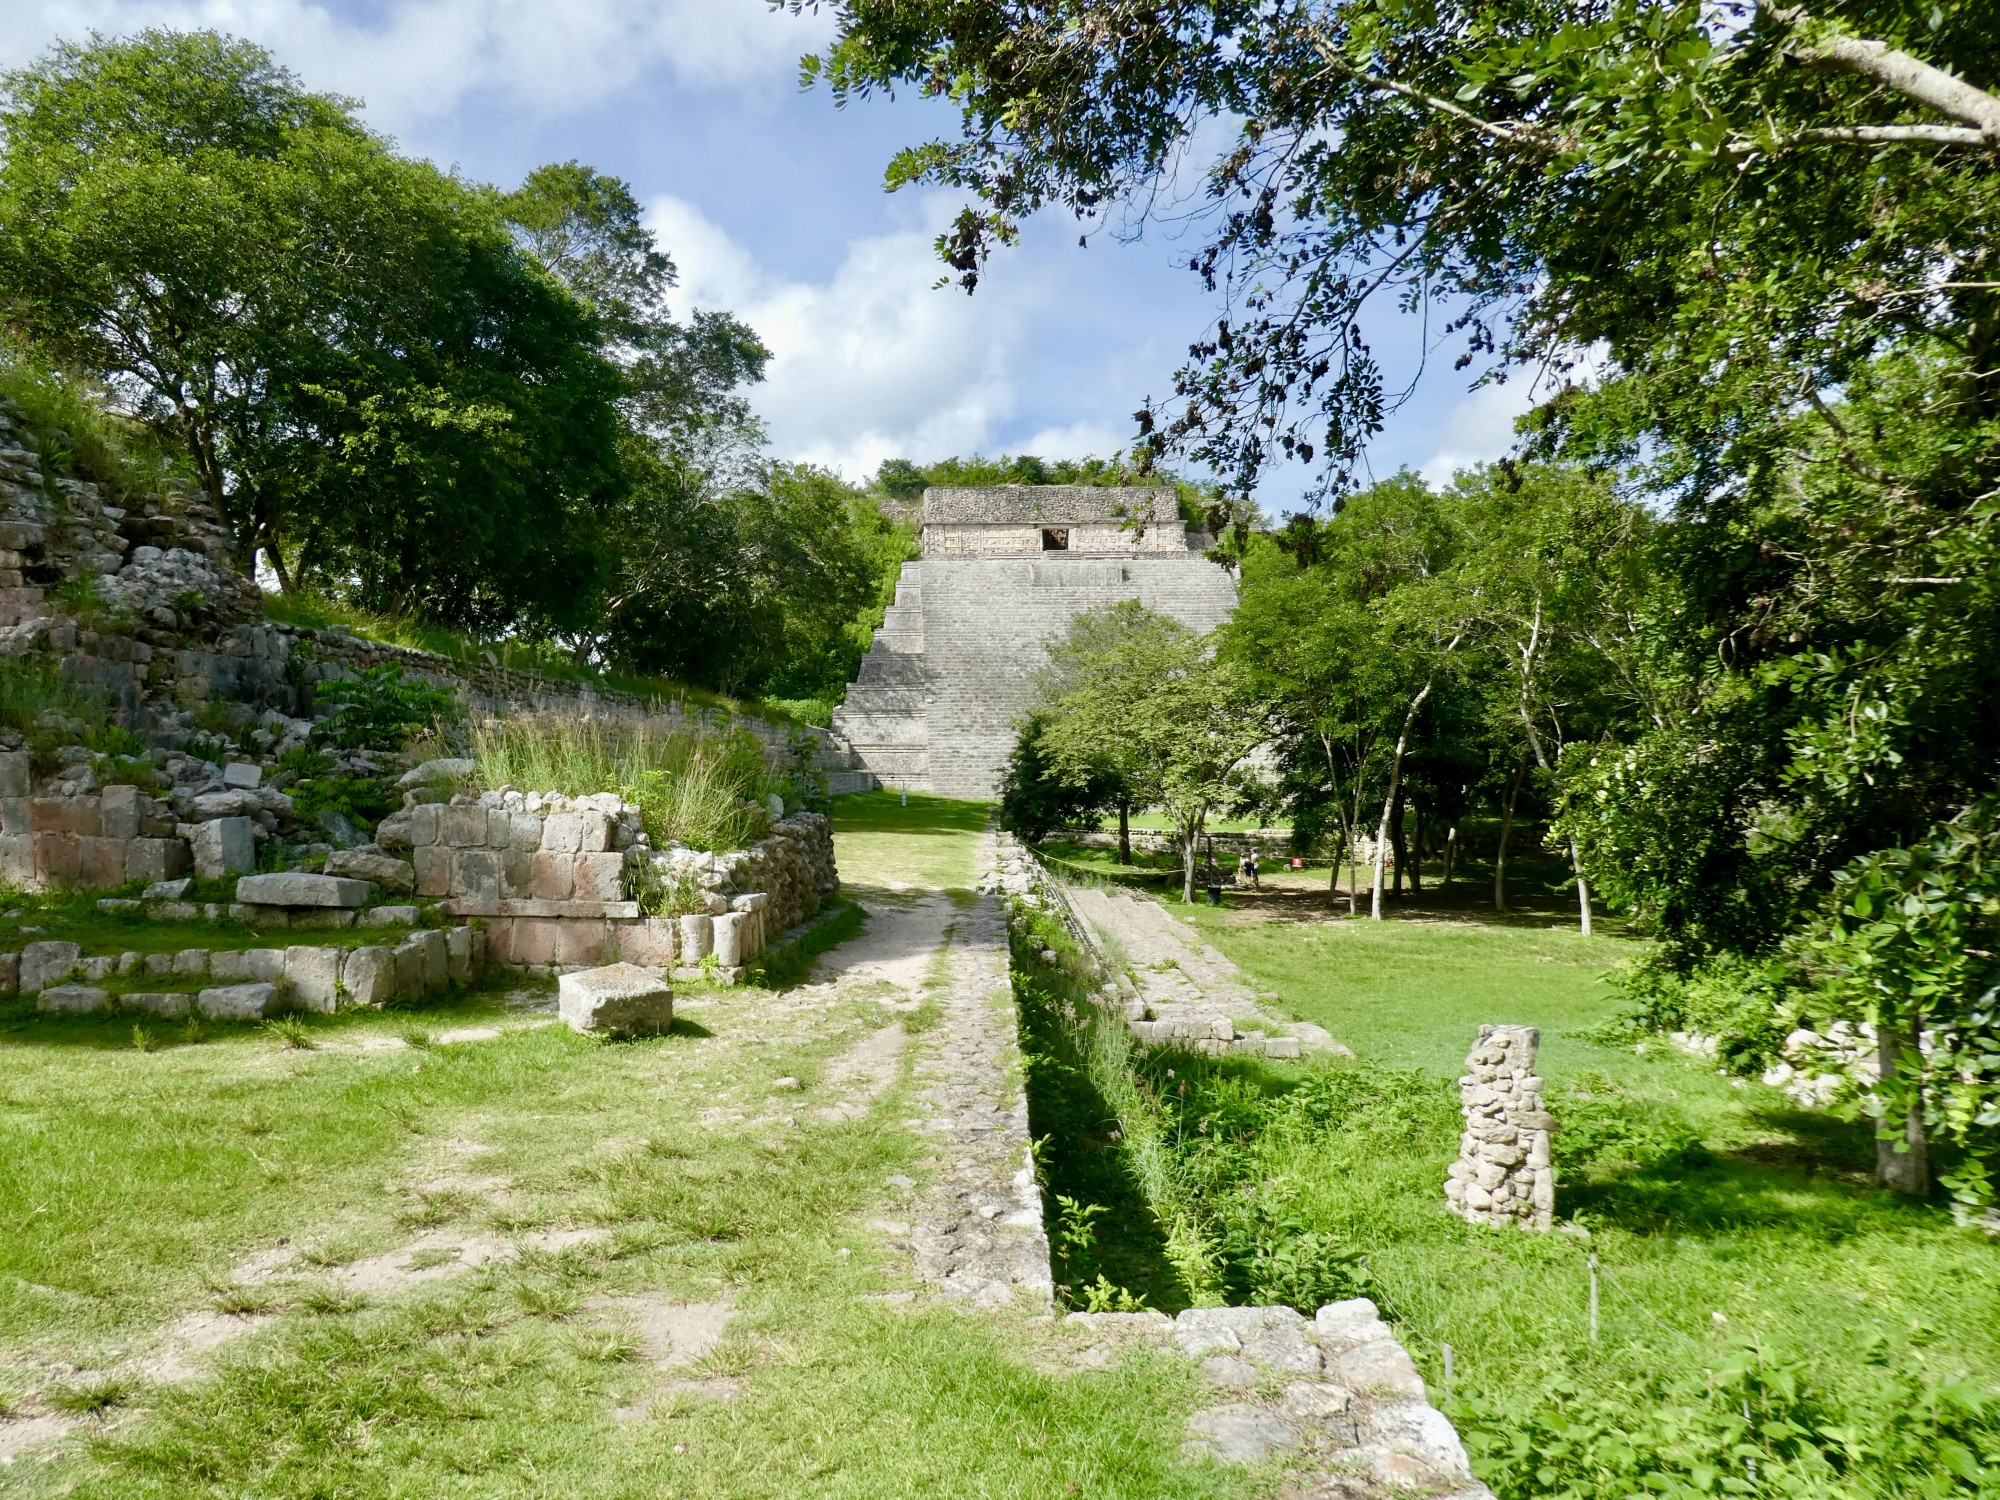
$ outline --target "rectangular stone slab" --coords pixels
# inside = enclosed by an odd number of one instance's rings
[[[236,900],[240,903],[258,905],[339,908],[358,908],[365,903],[373,889],[369,881],[301,872],[284,872],[243,876],[237,881]]]
[[[672,998],[670,984],[657,971],[623,963],[570,973],[559,977],[559,1012],[563,1021],[576,1031],[620,1036],[664,1034],[672,1025]]]

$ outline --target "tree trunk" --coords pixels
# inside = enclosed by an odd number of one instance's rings
[[[1897,1193],[1919,1197],[1927,1196],[1931,1187],[1927,1137],[1922,1110],[1921,1061],[1916,1042],[1916,1022],[1910,1022],[1910,1035],[1905,1035],[1887,1017],[1878,1022],[1878,1055],[1886,1116],[1877,1122],[1877,1177],[1883,1186]],[[1907,1062],[1914,1075],[1901,1121],[1887,1117],[1888,1101],[1895,1092],[1890,1086]]]
[[[1183,902],[1191,906],[1195,901],[1197,852],[1199,844],[1201,824],[1198,820],[1185,826],[1182,831],[1183,869]]]
[[[1391,894],[1393,899],[1400,901],[1402,897],[1407,858],[1406,801],[1399,786],[1390,823],[1391,850],[1394,863],[1394,876]]]
[[[1384,800],[1380,826],[1373,853],[1373,872],[1371,906],[1371,920],[1382,920],[1384,875],[1383,856],[1389,836],[1392,807],[1400,815],[1402,796],[1402,768],[1409,735],[1418,714],[1433,689],[1435,678],[1431,677],[1413,698],[1408,708],[1392,757],[1390,788]],[[1459,639],[1455,637],[1449,650],[1455,648]]]
[[[273,571],[279,582],[282,593],[288,597],[296,592],[295,584],[287,569],[275,539],[268,538],[261,544],[264,554],[271,564]]]
[[[1414,808],[1414,831],[1410,846],[1410,888],[1413,896],[1420,896],[1422,892],[1421,879],[1421,868],[1425,855],[1425,844],[1428,831],[1425,814],[1425,805],[1420,802]]]
[[[1130,805],[1129,800],[1120,800],[1118,808],[1118,859],[1120,864],[1129,867],[1132,863],[1129,821]]]
[[[1569,842],[1573,868],[1577,884],[1579,904],[1580,932],[1585,936],[1591,936],[1593,932],[1593,918],[1590,889],[1587,878],[1581,868],[1580,848],[1573,837]]]
[[[1510,781],[1500,830],[1494,870],[1494,909],[1502,913],[1508,910],[1505,876],[1506,859],[1520,788],[1526,769],[1526,760],[1524,756],[1517,761],[1516,771]]]

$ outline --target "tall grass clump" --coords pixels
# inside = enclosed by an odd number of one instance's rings
[[[770,816],[761,799],[777,787],[755,738],[745,733],[722,735],[650,722],[616,722],[537,713],[473,725],[469,747],[483,785],[577,796],[612,790],[641,809],[644,824],[656,847],[672,842],[705,850],[739,848],[769,832]]]
[[[20,350],[0,346],[0,395],[17,407],[40,457],[46,478],[74,475],[98,481],[126,494],[160,489],[180,471],[175,461],[165,454],[146,427],[109,411],[101,394],[85,382],[45,364]]]

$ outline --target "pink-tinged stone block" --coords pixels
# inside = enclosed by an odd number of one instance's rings
[[[669,968],[673,965],[675,928],[672,921],[649,917],[640,919],[636,922],[615,924],[613,928],[621,959],[625,962],[646,967]]]
[[[514,919],[512,941],[513,957],[510,961],[516,964],[548,964],[556,962],[558,943],[557,930],[561,924],[556,919]]]
[[[79,839],[80,883],[91,889],[109,889],[125,884],[126,878],[128,840],[106,837],[84,837]]]
[[[414,847],[412,853],[416,878],[415,893],[421,896],[444,896],[450,893],[451,865],[451,851],[447,848],[433,845]]]
[[[439,817],[439,843],[457,848],[484,847],[488,833],[488,809],[474,805],[441,806]]]
[[[531,855],[531,876],[529,886],[530,899],[557,901],[569,900],[573,893],[576,858],[572,855],[545,851]]]
[[[515,924],[512,920],[503,919],[488,922],[484,932],[475,934],[476,941],[483,938],[489,960],[496,964],[505,965],[515,963],[512,954],[512,941]]]
[[[65,831],[65,809],[63,799],[48,797],[36,797],[28,800],[31,831],[38,833],[60,832]]]
[[[102,806],[99,798],[94,795],[60,799],[61,817],[60,831],[83,837],[96,837],[102,835]]]
[[[574,898],[579,900],[616,901],[624,898],[624,858],[622,854],[606,852],[583,854],[576,857]]]
[[[82,871],[80,841],[76,835],[62,832],[44,832],[36,835],[36,863],[43,880],[53,883],[76,885],[80,883]]]
[[[606,923],[597,919],[565,919],[557,922],[556,963],[596,965],[605,962],[608,936]]]

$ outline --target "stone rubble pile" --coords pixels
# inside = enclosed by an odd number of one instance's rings
[[[1448,1207],[1471,1223],[1491,1225],[1513,1224],[1544,1231],[1552,1225],[1555,1196],[1555,1175],[1550,1152],[1550,1135],[1555,1123],[1545,1108],[1542,1079],[1533,1073],[1540,1031],[1529,1026],[1481,1025],[1478,1042],[1467,1058],[1468,1073],[1459,1079],[1465,1122],[1459,1158],[1452,1163],[1445,1189]]]
[[[1142,1338],[1199,1361],[1202,1377],[1232,1398],[1189,1418],[1187,1449],[1227,1464],[1281,1462],[1306,1471],[1289,1481],[1286,1494],[1325,1500],[1385,1500],[1389,1496],[1449,1496],[1456,1500],[1491,1500],[1491,1492],[1471,1475],[1466,1453],[1451,1423],[1430,1404],[1424,1380],[1370,1299],[1358,1298],[1321,1307],[1310,1321],[1291,1307],[1265,1306],[1190,1309],[1171,1319],[1161,1313],[1071,1313],[1066,1321],[1116,1343]],[[1101,1345],[1085,1362],[1108,1362],[1114,1351]]]

